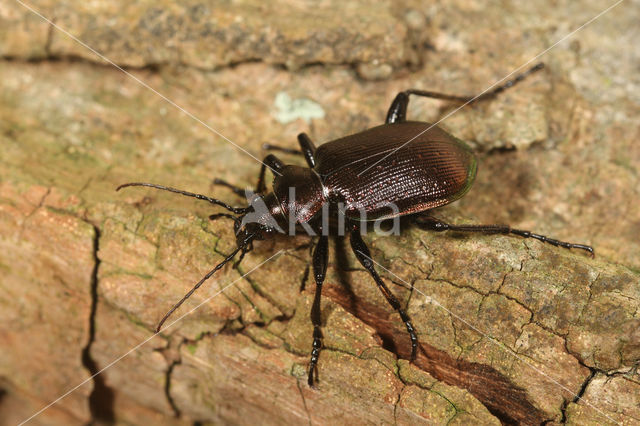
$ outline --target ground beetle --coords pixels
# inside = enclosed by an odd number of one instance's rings
[[[376,272],[370,253],[361,236],[362,211],[366,212],[368,220],[397,216],[412,215],[416,224],[422,228],[438,231],[454,231],[511,234],[533,238],[557,246],[582,249],[594,254],[590,246],[560,241],[505,225],[452,225],[428,216],[425,212],[458,199],[468,191],[476,175],[476,157],[465,143],[430,123],[406,121],[406,114],[410,94],[462,103],[469,103],[491,98],[529,75],[543,68],[543,64],[539,64],[491,91],[476,97],[463,97],[412,89],[399,93],[390,106],[385,124],[316,147],[304,132],[298,136],[300,151],[269,145],[265,148],[303,155],[309,167],[286,165],[273,154],[266,156],[262,165],[256,190],[257,195],[247,207],[237,208],[207,196],[151,183],[128,183],[117,187],[147,186],[201,199],[222,207],[234,214],[216,214],[211,219],[222,216],[233,219],[238,247],[190,290],[158,323],[158,331],[169,316],[213,274],[240,253],[240,260],[252,248],[253,240],[261,240],[294,226],[303,225],[319,236],[314,249],[312,264],[316,287],[311,314],[314,329],[308,383],[313,386],[318,358],[322,345],[320,298],[328,261],[328,236],[334,234],[333,226],[320,219],[323,206],[333,208],[339,204],[343,206],[340,212],[345,219],[352,249],[357,259],[372,277],[388,302],[399,314],[405,324],[411,339],[411,361],[415,359],[418,343],[413,324],[397,299]],[[266,193],[265,172],[267,167],[274,172],[273,191]],[[214,183],[230,187],[236,194],[245,195],[245,191],[217,178]],[[392,215],[386,207],[391,203],[398,207],[396,213]],[[259,201],[265,208],[258,212],[253,201]],[[292,187],[299,198],[290,197]],[[253,220],[246,220],[250,214]]]

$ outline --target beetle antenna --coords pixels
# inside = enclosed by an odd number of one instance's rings
[[[237,253],[244,249],[246,245],[237,248],[221,262],[204,276],[190,291],[186,293],[184,297],[171,308],[163,317],[158,324],[156,329],[156,333],[159,333],[163,324],[171,315],[178,308],[207,280],[226,264],[230,261],[235,257]]]
[[[149,183],[134,182],[121,185],[116,188],[116,192],[123,188],[133,186],[141,186],[154,188],[171,192],[186,196],[192,197],[203,200],[207,201],[212,204],[220,206],[234,213],[238,214],[242,214],[247,212],[248,207],[242,208],[233,207],[227,204],[220,200],[209,197],[204,195],[181,190],[174,188],[161,185],[157,184]]]
[[[235,216],[225,213],[217,213],[215,214],[211,214],[209,217],[209,219],[213,221],[218,219],[218,218],[222,217],[234,220],[234,222],[237,218]]]

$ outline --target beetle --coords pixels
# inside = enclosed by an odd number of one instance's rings
[[[341,214],[346,222],[354,255],[373,279],[388,302],[400,316],[406,327],[411,341],[411,361],[415,360],[418,344],[415,328],[410,318],[377,272],[369,250],[361,235],[363,220],[360,212],[365,212],[368,220],[411,215],[419,227],[430,230],[512,234],[566,248],[582,249],[593,255],[593,248],[587,245],[564,242],[525,230],[515,229],[507,225],[454,225],[427,215],[428,210],[453,202],[467,193],[476,175],[477,159],[467,144],[434,125],[425,122],[407,121],[406,116],[410,95],[439,99],[467,104],[491,98],[545,66],[540,63],[491,91],[475,97],[456,96],[435,92],[411,89],[398,93],[390,107],[384,124],[318,146],[303,132],[298,137],[300,151],[269,145],[265,148],[303,155],[308,167],[287,165],[271,153],[263,159],[255,194],[248,207],[233,207],[218,199],[153,183],[133,182],[117,187],[144,186],[164,190],[207,201],[231,212],[211,215],[211,219],[222,216],[233,220],[237,246],[225,259],[199,281],[187,294],[166,313],[157,326],[158,333],[167,318],[210,277],[240,253],[238,264],[252,248],[254,240],[263,240],[292,227],[302,227],[311,235],[319,235],[312,254],[312,267],[316,288],[310,315],[313,326],[313,339],[307,382],[312,388],[317,377],[317,364],[322,345],[320,305],[322,288],[328,263],[328,237],[335,234],[335,225],[324,220],[327,206],[332,210],[331,217]],[[265,175],[267,167],[274,173],[272,192],[266,192]],[[245,195],[245,190],[217,178],[214,183],[228,187],[239,195]],[[394,204],[398,209],[390,213],[386,206]]]

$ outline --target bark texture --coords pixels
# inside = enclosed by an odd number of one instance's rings
[[[304,275],[310,259],[307,236],[259,242],[237,270],[228,267],[198,291],[166,324],[199,307],[154,338],[156,322],[187,290],[236,246],[230,221],[206,219],[218,209],[198,201],[135,187],[115,193],[115,186],[129,181],[150,181],[217,196],[239,206],[243,201],[223,188],[209,186],[213,177],[252,187],[257,177],[260,160],[264,141],[294,148],[296,135],[304,130],[319,144],[381,123],[394,94],[409,87],[463,94],[478,93],[603,10],[601,2],[494,3],[463,0],[448,2],[301,2],[117,2],[35,1],[29,5],[185,110],[187,114],[57,30],[19,3],[7,0],[0,5],[0,345],[0,424],[14,424],[25,420],[67,392],[71,392],[31,420],[31,424],[84,424],[92,420],[133,424],[285,424],[391,424],[637,424],[640,420],[640,378],[636,370],[640,354],[640,211],[638,207],[640,159],[640,92],[637,1],[624,2],[540,58],[548,67],[492,101],[458,111],[440,125],[475,147],[481,157],[477,181],[468,196],[436,213],[454,223],[507,223],[557,238],[594,245],[597,258],[514,237],[434,234],[406,226],[400,236],[366,236],[379,271],[406,307],[419,334],[420,348],[417,362],[409,364],[410,342],[405,328],[341,239],[334,240],[322,306],[324,342],[317,390],[306,386],[306,371],[313,334],[309,315],[315,284]],[[435,122],[456,107],[446,103],[415,99],[408,110],[410,119]],[[282,154],[287,163],[302,160]]]

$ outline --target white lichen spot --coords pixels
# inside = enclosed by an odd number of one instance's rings
[[[303,119],[308,123],[313,118],[324,118],[325,112],[323,108],[317,103],[308,99],[291,99],[289,95],[285,92],[281,92],[276,95],[274,103],[276,110],[274,114],[275,117],[280,123],[285,124],[294,121],[299,118]]]

